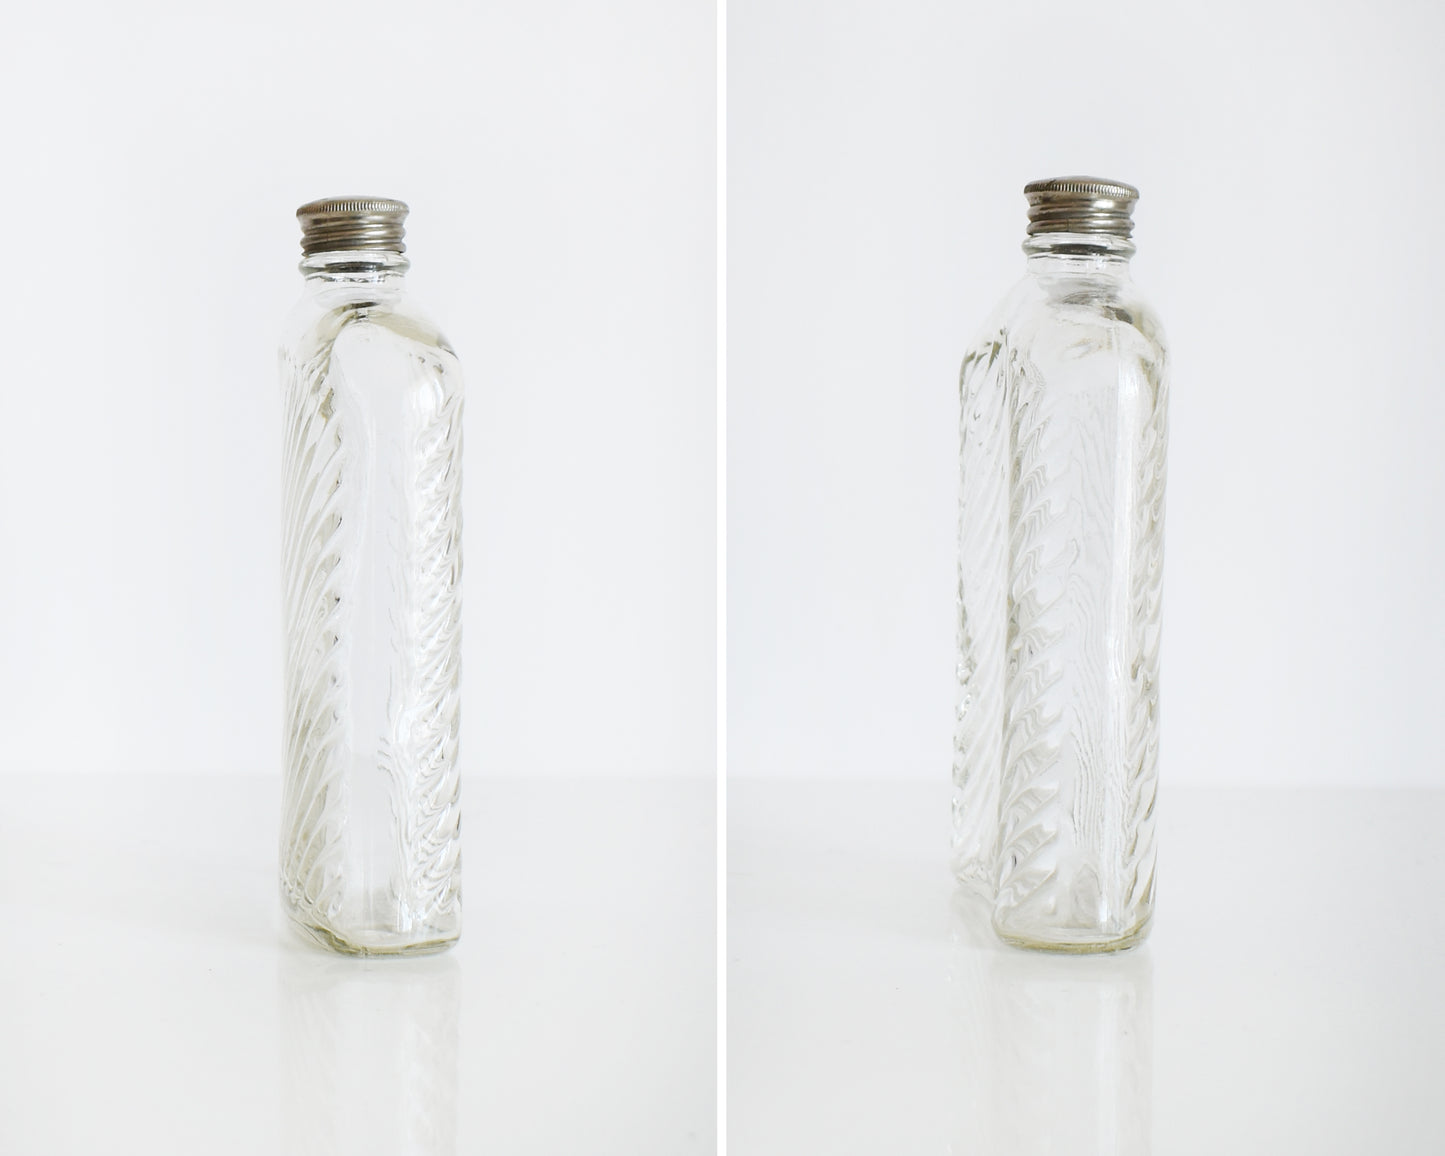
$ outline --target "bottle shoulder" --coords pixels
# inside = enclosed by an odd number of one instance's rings
[[[973,367],[1015,357],[1030,359],[1036,347],[1068,345],[1080,352],[1111,350],[1120,356],[1155,361],[1167,358],[1167,342],[1161,319],[1132,280],[1114,277],[1042,277],[1026,275],[1007,293],[991,315],[965,356],[965,377]]]
[[[464,396],[463,375],[458,357],[435,325],[407,302],[352,299],[339,300],[303,300],[290,317],[280,348],[279,367],[283,393],[293,405],[339,408],[372,415],[368,420],[394,421],[399,413],[442,414]]]
[[[454,363],[458,356],[441,330],[409,296],[403,293],[367,294],[348,286],[346,293],[308,292],[294,306],[283,325],[281,351],[283,356],[303,361],[310,359],[317,351],[343,341],[405,345],[436,353],[446,360]]]

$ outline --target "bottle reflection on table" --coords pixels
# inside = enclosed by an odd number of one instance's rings
[[[1152,960],[1147,947],[1112,955],[1056,956],[1003,946],[988,933],[987,912],[960,894],[955,903],[952,967],[963,1071],[951,1156],[1037,1156],[1066,1153],[1070,1156],[1149,1156],[1151,1148],[1152,1052]]]
[[[447,956],[370,960],[337,958],[300,945],[283,954],[279,982],[282,1060],[281,1113],[285,1152],[308,1155],[385,1153],[389,1156],[454,1156],[456,1149],[458,1031],[460,984],[457,959]]]

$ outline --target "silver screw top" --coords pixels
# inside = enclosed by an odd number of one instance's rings
[[[1105,234],[1127,239],[1132,233],[1132,208],[1139,195],[1137,189],[1125,183],[1088,177],[1065,177],[1031,182],[1023,189],[1029,205],[1029,221],[1027,232],[1030,236],[1043,233]]]
[[[296,214],[301,225],[303,254],[360,250],[383,250],[399,254],[404,252],[404,222],[409,210],[405,202],[384,198],[326,198],[300,206]]]

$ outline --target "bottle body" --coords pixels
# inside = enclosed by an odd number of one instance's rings
[[[961,381],[961,492],[959,534],[959,705],[955,746],[954,865],[957,875],[992,895],[996,933],[1016,945],[1060,951],[1102,951],[1129,947],[1146,933],[1153,910],[1158,736],[1158,681],[1167,410],[1166,352],[1161,328],[1127,276],[1128,242],[1058,234],[1029,244],[1029,270],[965,360]]]
[[[461,379],[457,359],[440,334],[408,303],[402,282],[406,261],[389,254],[334,253],[306,258],[307,291],[292,317],[281,353],[283,409],[283,610],[285,626],[285,752],[281,870],[283,901],[291,919],[312,937],[337,950],[360,954],[408,953],[444,949],[460,935],[460,821],[458,765],[461,602]]]

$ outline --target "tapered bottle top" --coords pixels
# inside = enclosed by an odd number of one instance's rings
[[[403,201],[384,198],[326,198],[300,206],[296,214],[301,225],[303,254],[360,250],[383,250],[399,254],[404,252],[404,221],[410,209]]]
[[[1029,205],[1028,235],[1057,232],[1081,234],[1105,234],[1128,239],[1132,231],[1132,209],[1139,195],[1137,189],[1125,183],[1089,177],[1065,177],[1031,182],[1023,189]]]

